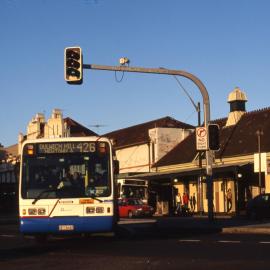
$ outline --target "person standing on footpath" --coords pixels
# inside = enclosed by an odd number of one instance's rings
[[[180,214],[181,210],[181,206],[182,202],[180,193],[177,194],[175,200],[176,198],[176,208],[175,212],[176,216],[178,214]]]
[[[197,203],[195,195],[195,194],[194,192],[190,199],[190,201],[191,211],[194,212],[196,208],[196,203]]]
[[[187,211],[188,211],[189,198],[187,193],[185,191],[183,194],[183,198],[184,210]]]
[[[227,212],[230,212],[232,208],[232,193],[230,187],[227,191],[226,200],[227,198]]]

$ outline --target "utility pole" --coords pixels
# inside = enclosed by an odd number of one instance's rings
[[[262,130],[257,130],[256,132],[258,144],[258,148],[259,164],[259,194],[261,194],[261,174],[262,176],[261,167],[261,136],[263,136],[263,134],[264,134]]]
[[[198,184],[199,202],[199,211],[200,215],[202,215],[204,211],[203,208],[203,192],[202,177],[201,170],[200,173],[198,177]],[[201,111],[200,107],[200,103],[199,101],[197,106],[198,120],[198,127],[202,126],[201,125],[201,117],[200,115]],[[202,168],[202,152],[200,151],[198,151],[198,154],[199,168]]]

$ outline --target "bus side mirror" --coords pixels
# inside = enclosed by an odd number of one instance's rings
[[[119,174],[119,161],[118,160],[114,160],[113,163],[114,168],[113,169],[115,175]]]

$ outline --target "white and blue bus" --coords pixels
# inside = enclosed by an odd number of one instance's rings
[[[148,202],[148,184],[147,180],[137,179],[126,179],[122,178],[117,180],[118,192],[119,198],[136,198],[142,200],[146,205]]]
[[[113,231],[118,220],[117,197],[115,189],[114,174],[114,165],[116,168],[118,163],[114,164],[111,144],[107,138],[93,137],[75,137],[73,138],[41,139],[24,141],[22,147],[20,171],[19,200],[20,231],[26,235],[46,236],[50,234],[69,234],[103,232],[109,232]]]

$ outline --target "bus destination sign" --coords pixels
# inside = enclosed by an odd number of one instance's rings
[[[95,152],[96,150],[96,144],[93,142],[57,142],[53,143],[39,143],[37,148],[37,152],[40,154],[47,154],[66,153],[80,153]]]

